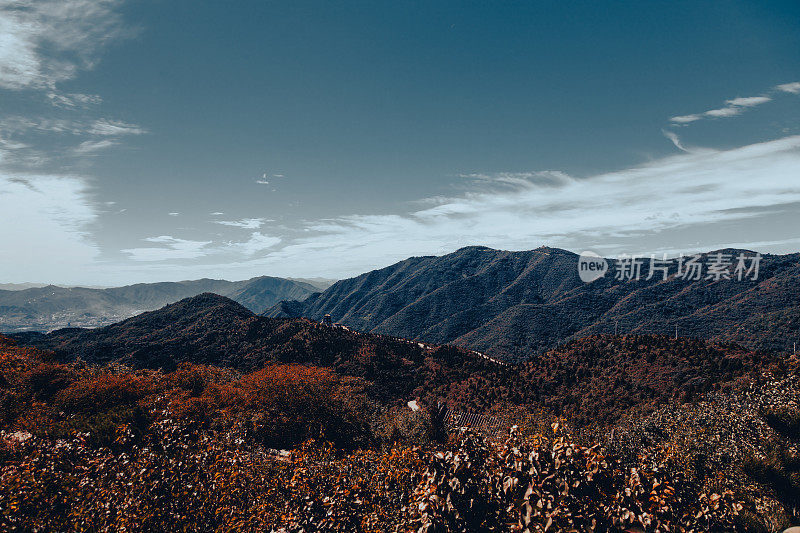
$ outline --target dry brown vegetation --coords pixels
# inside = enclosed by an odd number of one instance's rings
[[[671,404],[622,420],[613,435],[552,418],[544,412],[509,403],[504,413],[522,424],[509,438],[489,439],[468,430],[452,433],[448,440],[437,442],[436,417],[397,406],[386,408],[369,395],[370,383],[318,367],[277,363],[249,373],[185,363],[170,372],[57,362],[51,355],[0,341],[0,529],[11,531],[582,531],[775,531],[798,520],[800,417],[797,371],[791,365],[775,375],[702,394],[693,403]]]

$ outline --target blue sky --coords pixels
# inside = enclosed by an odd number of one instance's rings
[[[733,246],[780,253],[800,250],[800,6],[795,2],[279,2],[237,2],[40,0],[0,2],[0,281],[114,285],[142,281],[212,277],[238,279],[259,275],[344,277],[415,255],[442,254],[472,243],[516,250],[548,245],[605,254],[683,252]]]

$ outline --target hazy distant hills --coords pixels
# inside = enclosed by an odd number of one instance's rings
[[[444,256],[416,257],[340,282],[302,302],[282,302],[266,312],[266,316],[305,316],[319,321],[327,313],[335,321],[358,330],[422,340],[438,344],[453,343],[495,356],[519,360],[568,340],[598,333],[633,333],[672,334],[677,325],[679,335],[736,342],[748,347],[776,351],[791,351],[793,342],[800,341],[800,254],[762,256],[757,281],[713,280],[688,281],[674,277],[675,263],[667,281],[657,275],[646,281],[647,260],[639,280],[616,281],[612,272],[589,285],[579,279],[576,253],[545,247],[530,251],[512,252],[470,246]],[[731,255],[740,250],[724,250]]]
[[[48,284],[36,283],[0,283],[0,290],[23,290],[31,288],[38,288],[46,286]]]
[[[28,330],[47,331],[63,327],[95,327],[110,324],[142,312],[156,309],[184,298],[207,292],[212,292],[229,297],[255,312],[260,312],[284,299],[302,300],[319,290],[316,286],[302,281],[263,276],[243,281],[230,281],[206,279],[176,282],[145,283],[113,288],[92,288],[47,286],[15,290],[0,290],[0,331],[10,332]]]
[[[314,287],[319,291],[322,291],[328,288],[335,283],[338,279],[320,277],[306,278],[298,278],[290,277],[288,278],[284,278],[290,280],[308,284]]]

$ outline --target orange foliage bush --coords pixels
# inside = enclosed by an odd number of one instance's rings
[[[44,362],[29,369],[20,376],[23,385],[35,398],[47,401],[57,393],[70,385],[77,377],[76,373],[66,365]]]
[[[365,418],[366,402],[362,380],[339,376],[327,370],[299,365],[274,365],[242,377],[237,384],[242,393],[245,409],[258,414],[251,419],[252,434],[265,442],[271,442],[280,447],[295,445],[309,438],[320,438],[332,441],[341,446],[367,444],[369,436],[369,420]]]

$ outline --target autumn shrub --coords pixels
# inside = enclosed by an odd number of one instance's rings
[[[71,413],[90,411],[99,411],[122,405],[134,403],[147,394],[149,384],[145,381],[132,374],[107,374],[99,372],[80,379],[58,393],[54,399],[54,404],[65,411]]]
[[[236,384],[242,390],[244,405],[249,411],[255,413],[250,420],[251,435],[265,444],[275,447],[291,447],[311,438],[331,441],[341,447],[352,447],[369,444],[370,437],[368,408],[362,380],[337,375],[325,369],[300,365],[274,365],[245,376]]]
[[[274,526],[277,531],[297,533],[309,531],[362,532],[409,531],[406,522],[407,507],[420,472],[424,465],[424,451],[418,447],[396,446],[384,451],[369,449],[343,453],[324,443],[308,441],[294,451],[291,478],[283,511],[280,519]]]
[[[586,447],[574,443],[554,425],[555,434],[523,441],[512,436],[504,445],[492,444],[476,434],[464,433],[454,448],[432,454],[409,507],[412,526],[422,532],[523,531],[617,531],[639,528],[648,531],[735,531],[734,518],[742,508],[730,492],[706,493],[666,465],[644,456],[636,467],[622,467],[614,458],[606,457],[598,446]]]
[[[431,418],[428,409],[422,408],[415,411],[404,405],[396,405],[385,410],[377,416],[372,431],[380,442],[390,446],[394,444],[424,444],[430,442],[433,430]]]
[[[77,378],[76,372],[71,368],[65,365],[53,363],[47,363],[43,362],[26,371],[20,376],[23,388],[28,390],[36,400],[47,401],[57,393],[71,385]]]
[[[766,422],[781,438],[773,439],[772,445],[762,454],[746,458],[743,463],[744,471],[753,478],[771,489],[786,511],[792,523],[800,523],[800,407],[797,402],[798,396],[794,400],[777,405],[762,406],[760,411]]]
[[[798,496],[800,492],[800,445],[793,428],[799,412],[800,396],[799,378],[795,373],[781,378],[766,374],[760,384],[753,384],[747,388],[713,392],[694,404],[665,406],[647,415],[632,415],[621,423],[605,440],[607,447],[627,464],[634,464],[643,453],[658,457],[683,473],[691,482],[707,491],[733,491],[745,506],[736,520],[739,528],[748,531],[778,531],[800,522],[798,514]]]
[[[238,373],[232,370],[228,369],[210,366],[187,363],[180,363],[175,370],[165,375],[165,380],[169,386],[188,391],[192,396],[197,397],[201,395],[210,387],[221,384],[230,382],[239,377]]]
[[[53,399],[54,407],[65,412],[69,418],[60,426],[61,432],[56,435],[65,436],[81,432],[87,432],[91,443],[96,446],[108,446],[116,441],[121,427],[140,437],[152,418],[138,401],[147,396],[152,386],[149,380],[129,373],[117,374],[107,374],[99,372],[93,372],[70,385],[56,394]]]
[[[208,367],[204,367],[184,363],[179,365],[177,369],[169,374],[169,376],[176,387],[189,392],[191,396],[195,397],[199,396],[204,392],[209,381],[210,373]]]
[[[281,493],[290,478],[289,468],[266,455],[245,447],[226,437],[197,434],[191,427],[170,421],[162,421],[154,424],[143,441],[123,452],[89,446],[82,437],[59,441],[33,437],[13,445],[13,456],[0,465],[0,531],[114,531],[137,532],[160,531],[264,531],[277,521],[285,499]],[[1,435],[2,445],[8,442],[8,435]]]

